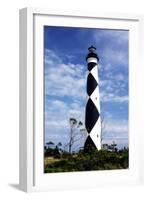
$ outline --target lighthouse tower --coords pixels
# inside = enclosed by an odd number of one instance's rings
[[[87,78],[87,92],[88,98],[86,106],[85,121],[85,125],[88,135],[85,142],[84,149],[86,151],[93,149],[101,150],[101,127],[100,108],[100,102],[99,87],[98,68],[98,63],[99,59],[97,54],[96,52],[96,48],[92,46],[88,48],[88,54],[86,58],[87,63],[89,72]]]

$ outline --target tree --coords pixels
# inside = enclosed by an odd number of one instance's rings
[[[62,148],[60,147],[62,147],[62,143],[61,142],[57,142],[59,143],[55,146],[58,148],[59,152],[63,152]]]
[[[118,151],[117,150],[117,145],[114,140],[111,145],[110,144],[109,149],[113,151],[114,152]]]
[[[45,144],[49,147],[53,147],[55,144],[51,141],[50,141]]]
[[[63,146],[62,145],[62,143],[60,142],[56,145],[59,147]]]
[[[67,144],[64,146],[68,148],[68,152],[71,154],[73,146],[79,141],[81,141],[81,140],[84,136],[83,131],[86,129],[82,128],[83,124],[82,122],[77,120],[74,118],[70,118],[69,121],[70,128],[69,135],[69,140]]]

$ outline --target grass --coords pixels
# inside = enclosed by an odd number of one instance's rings
[[[45,167],[48,165],[52,164],[61,160],[61,159],[54,158],[53,156],[47,156],[49,157],[45,157],[44,162]]]
[[[117,152],[113,152],[102,150],[98,151],[96,151],[89,153],[88,154],[83,152],[81,154],[80,152],[75,155],[69,154],[65,155],[60,158],[55,158],[50,156],[46,157],[45,158],[45,173],[60,172],[82,171],[101,170],[123,169],[129,168],[128,167],[128,151]]]

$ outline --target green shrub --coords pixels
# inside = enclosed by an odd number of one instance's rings
[[[86,153],[85,153],[82,151],[73,155],[66,152],[65,151],[62,155],[62,158],[58,161],[47,165],[45,171],[46,173],[53,172],[60,172],[77,171],[81,171],[100,170],[104,170],[121,169],[128,168],[128,151],[120,151],[112,152],[105,150],[102,150],[98,151],[94,151]]]

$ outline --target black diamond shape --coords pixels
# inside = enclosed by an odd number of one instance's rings
[[[90,136],[88,136],[85,142],[84,147],[84,151],[88,152],[92,150],[95,150],[96,148],[96,147],[93,141]]]
[[[87,79],[87,94],[90,96],[93,92],[97,86],[99,84],[97,82],[91,73],[89,73]]]
[[[93,68],[93,66],[94,68],[97,64],[93,62],[89,62],[91,63],[88,63],[88,69],[90,72]]]
[[[95,124],[99,117],[99,113],[96,107],[91,99],[89,97],[89,99],[86,106],[85,122],[85,125],[88,133],[90,133]]]

